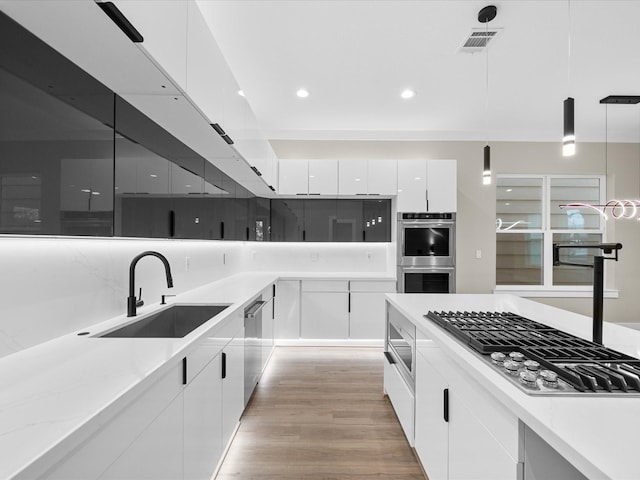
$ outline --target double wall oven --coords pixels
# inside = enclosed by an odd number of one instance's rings
[[[403,212],[398,214],[398,250],[397,267],[398,289],[399,293],[455,293],[455,213],[409,213]]]

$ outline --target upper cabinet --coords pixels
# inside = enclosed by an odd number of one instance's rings
[[[177,84],[180,88],[185,89],[186,85],[187,75],[185,58],[187,53],[188,13],[189,3],[179,0],[115,0],[115,4],[140,33],[144,39],[140,46],[152,56],[156,61]]]
[[[279,162],[279,189],[278,193],[284,195],[293,195],[308,194],[309,188],[308,182],[309,178],[308,161],[304,160],[281,159]]]
[[[308,160],[308,193],[311,195],[337,195],[338,191],[338,160]]]
[[[338,165],[339,195],[360,195],[369,193],[367,180],[368,174],[368,161],[361,159],[355,159],[351,160],[340,160]]]
[[[402,212],[457,212],[457,162],[453,160],[401,160],[396,163],[398,168],[397,205],[397,211]]]
[[[398,186],[397,160],[367,160],[367,193],[371,195],[382,195],[389,196],[396,195]]]

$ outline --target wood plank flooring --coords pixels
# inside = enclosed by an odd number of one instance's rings
[[[426,479],[405,437],[387,397],[383,396],[383,350],[377,348],[309,347],[277,347],[241,420],[241,425],[216,478],[220,480],[241,479],[317,480],[322,479],[386,479],[401,480]]]

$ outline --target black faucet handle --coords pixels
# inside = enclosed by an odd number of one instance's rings
[[[139,294],[138,298],[136,302],[136,307],[139,307],[144,305],[144,301],[142,299],[142,288],[139,289]]]
[[[161,303],[159,304],[163,305],[166,304],[166,300],[165,302],[166,297],[174,297],[177,295],[173,294],[165,294],[161,295]]]

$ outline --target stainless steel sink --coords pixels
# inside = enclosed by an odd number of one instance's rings
[[[230,305],[173,305],[168,308],[159,312],[145,317],[124,326],[97,336],[103,338],[109,337],[126,338],[180,338],[185,336],[226,309]]]

